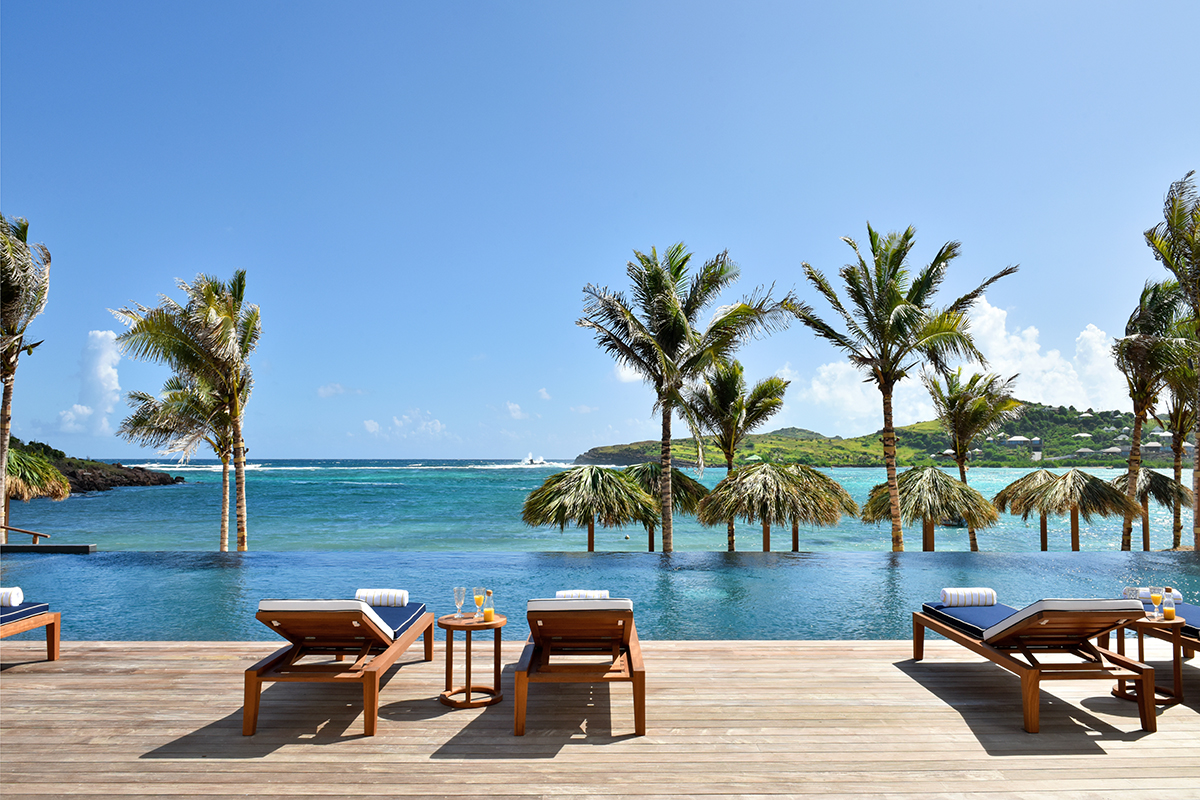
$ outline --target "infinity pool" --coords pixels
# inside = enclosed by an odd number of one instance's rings
[[[453,612],[452,587],[483,585],[494,590],[497,610],[510,616],[505,639],[525,639],[524,608],[528,598],[550,596],[558,589],[603,589],[633,599],[639,635],[647,639],[904,639],[911,636],[911,612],[949,586],[991,586],[1004,604],[1019,607],[1044,597],[1114,597],[1127,585],[1172,585],[1193,602],[1200,597],[1200,558],[1193,552],[1007,553],[674,553],[546,553],[251,552],[247,553],[159,552],[110,552],[87,555],[12,554],[0,561],[0,585],[22,587],[27,599],[47,602],[62,615],[64,640],[199,640],[264,641],[275,637],[253,617],[262,598],[346,598],[358,588],[404,588],[438,615]],[[36,639],[43,634],[39,629],[20,637]]]

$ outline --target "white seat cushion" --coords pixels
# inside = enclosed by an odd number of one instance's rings
[[[1146,614],[1140,601],[1120,599],[1042,599],[1028,606],[1007,617],[983,631],[982,640],[988,641],[1000,636],[1029,618],[1043,611],[1096,612],[1128,612],[1131,620],[1139,619]]]
[[[361,611],[377,626],[384,635],[391,639],[392,627],[383,621],[368,603],[357,600],[295,600],[268,599],[259,601],[259,612],[285,611],[302,612],[350,612]]]
[[[619,598],[607,599],[532,599],[527,602],[527,612],[568,611],[612,611],[619,610],[632,611],[632,600]]]

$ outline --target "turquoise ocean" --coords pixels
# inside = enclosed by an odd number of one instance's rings
[[[1200,596],[1200,559],[1192,552],[1160,552],[1171,545],[1171,511],[1152,506],[1152,552],[1119,553],[1120,519],[1098,519],[1082,525],[1082,553],[1070,553],[1068,520],[1050,519],[1050,553],[1038,552],[1038,522],[1009,516],[978,534],[982,553],[969,553],[966,529],[938,528],[936,553],[921,553],[919,527],[906,529],[907,553],[890,553],[890,527],[845,518],[836,528],[801,528],[799,553],[791,553],[791,529],[772,530],[772,553],[763,553],[760,526],[738,523],[738,553],[727,553],[725,528],[705,528],[688,516],[675,517],[675,554],[648,553],[644,528],[597,529],[597,553],[587,554],[585,530],[526,527],[519,518],[524,497],[567,463],[525,466],[511,461],[252,461],[247,473],[250,553],[217,553],[221,470],[216,463],[123,462],[184,476],[184,484],[130,488],[12,505],[12,525],[52,534],[51,543],[95,543],[99,552],[90,555],[6,554],[0,561],[0,585],[21,585],[28,599],[47,602],[63,614],[63,637],[69,640],[265,640],[273,637],[253,616],[262,598],[349,598],[357,588],[403,588],[438,614],[451,613],[453,585],[493,587],[499,611],[510,616],[505,638],[522,639],[524,601],[563,589],[603,589],[634,600],[640,635],[652,639],[904,639],[911,635],[911,612],[947,586],[992,586],[1007,604],[1018,607],[1043,597],[1112,597],[1127,585],[1172,584],[1194,602]],[[860,504],[884,475],[882,468],[828,470]],[[974,469],[970,484],[989,498],[1026,470]],[[711,488],[724,476],[724,469],[709,469],[699,479]],[[1185,543],[1191,532],[1191,514],[1184,513]],[[1104,478],[1117,470],[1096,470]]]

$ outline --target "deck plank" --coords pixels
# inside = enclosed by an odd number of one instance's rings
[[[361,694],[353,687],[277,683],[264,691],[257,735],[241,737],[242,671],[277,647],[274,643],[142,642],[63,642],[60,662],[42,662],[37,642],[5,641],[0,649],[0,780],[5,800],[59,796],[78,798],[180,798],[347,796],[534,798],[824,797],[935,798],[1077,798],[1161,792],[1184,796],[1200,782],[1200,669],[1184,666],[1186,704],[1159,708],[1159,733],[1140,732],[1135,704],[1111,698],[1106,681],[1055,682],[1042,693],[1041,734],[1023,732],[1018,680],[951,642],[928,641],[925,662],[912,662],[909,642],[642,642],[647,669],[648,736],[633,737],[632,698],[626,685],[532,687],[527,736],[512,737],[512,672],[521,645],[504,643],[504,702],[482,709],[452,710],[435,701],[445,676],[441,641],[431,663],[405,657],[382,690],[378,736],[362,737]],[[1150,661],[1165,667],[1165,644],[1150,642]]]

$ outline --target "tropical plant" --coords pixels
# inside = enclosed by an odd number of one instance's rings
[[[672,468],[672,487],[673,509],[686,514],[695,514],[701,501],[709,492],[708,488],[679,469]],[[644,462],[626,467],[623,471],[633,479],[642,489],[655,498],[660,497],[661,464],[657,462]],[[653,520],[644,523],[648,534],[648,552],[655,552],[655,531],[659,518],[657,514]]]
[[[70,486],[68,480],[48,459],[37,453],[27,452],[18,448],[10,448],[6,468],[3,503],[5,534],[7,534],[9,500],[14,499],[25,502],[37,497],[47,497],[56,501],[66,500],[70,493]]]
[[[1195,328],[1196,338],[1200,340],[1200,197],[1194,184],[1194,169],[1170,186],[1164,200],[1163,221],[1144,232],[1144,236],[1156,259],[1173,275],[1186,299]],[[1195,418],[1194,427],[1196,447],[1193,474],[1193,547],[1200,552],[1200,413]]]
[[[248,362],[261,334],[261,315],[259,307],[245,302],[246,272],[238,269],[228,283],[201,274],[190,284],[180,280],[178,286],[187,296],[183,305],[163,295],[155,309],[138,305],[111,312],[130,328],[116,340],[131,357],[167,363],[183,381],[204,382],[226,406],[232,433],[232,455],[235,474],[236,496],[237,551],[248,550],[245,481],[245,446],[242,428],[244,410],[252,385],[252,374]]]
[[[718,483],[700,505],[698,519],[704,525],[718,525],[735,516],[750,522],[761,521],[763,536],[763,552],[770,552],[770,533],[772,525],[792,521],[828,526],[836,525],[843,513],[857,513],[857,507],[847,493],[836,482],[808,467],[779,465],[767,462],[735,469]]]
[[[1192,353],[1192,344],[1186,339],[1173,336],[1179,316],[1181,296],[1179,286],[1174,280],[1158,283],[1147,282],[1125,328],[1125,336],[1117,340],[1111,349],[1118,369],[1125,377],[1134,415],[1134,423],[1130,438],[1126,490],[1131,504],[1135,505],[1136,476],[1141,464],[1141,439],[1145,422],[1155,409],[1159,394],[1166,385],[1167,375],[1186,364],[1186,360]],[[1139,511],[1125,516],[1122,531],[1121,550],[1131,550],[1132,519]]]
[[[1192,493],[1178,481],[1168,477],[1154,470],[1143,467],[1137,472],[1134,495],[1141,508],[1143,551],[1150,551],[1150,530],[1149,503],[1151,499],[1160,505],[1178,508],[1179,504],[1193,502]],[[1121,474],[1111,480],[1112,485],[1118,490],[1128,495],[1129,474]]]
[[[13,391],[16,371],[21,353],[30,354],[41,342],[26,343],[25,336],[28,326],[43,310],[47,302],[51,256],[44,244],[28,244],[28,221],[19,217],[11,219],[0,213],[0,381],[4,382],[0,405],[0,496],[9,497],[6,486],[10,445]],[[5,502],[0,526],[8,526],[8,510]],[[7,527],[0,527],[0,542],[7,543]]]
[[[1198,376],[1194,360],[1188,359],[1166,375],[1166,385],[1168,390],[1165,415],[1158,418],[1160,423],[1171,432],[1174,479],[1178,484],[1182,481],[1182,468],[1184,451],[1188,433],[1196,427],[1198,408]],[[1173,549],[1179,549],[1182,542],[1182,503],[1177,500],[1173,505]],[[1187,327],[1192,335],[1196,332],[1189,319]]]
[[[994,506],[976,490],[938,468],[930,466],[909,469],[899,475],[897,483],[901,516],[904,521],[910,523],[921,520],[923,529],[923,551],[935,551],[935,525],[944,520],[962,519],[975,528],[988,527],[997,521],[998,515]],[[889,487],[885,482],[872,488],[861,514],[863,521],[871,523],[891,518]]]
[[[959,255],[960,243],[952,241],[943,245],[930,263],[911,275],[906,261],[915,242],[915,228],[882,236],[867,224],[872,264],[866,262],[856,242],[847,236],[842,238],[855,252],[856,262],[842,267],[840,273],[850,306],[845,305],[825,275],[807,263],[802,264],[806,278],[842,318],[847,332],[838,331],[821,318],[806,304],[795,304],[792,311],[809,329],[847,354],[851,364],[860,370],[881,391],[883,410],[882,442],[886,469],[893,551],[904,551],[902,523],[896,473],[896,443],[892,402],[895,386],[921,363],[927,363],[939,372],[947,372],[947,359],[966,356],[985,364],[969,333],[968,310],[992,283],[1017,271],[1018,266],[1008,266],[941,310],[933,306],[933,297],[944,278],[950,262]]]
[[[1013,515],[1025,515],[1030,505],[1029,498],[1033,490],[1056,479],[1054,474],[1045,469],[1038,469],[1014,481],[1001,490],[991,501],[1000,513],[1011,510]],[[1040,521],[1040,549],[1044,552],[1048,550],[1048,529],[1046,513],[1039,513]]]
[[[740,344],[757,333],[785,325],[790,297],[779,303],[772,300],[769,292],[720,307],[703,330],[698,328],[700,314],[739,277],[739,270],[724,251],[689,278],[690,255],[681,242],[666,249],[661,260],[654,248],[647,254],[635,251],[635,260],[627,263],[632,297],[590,284],[583,288],[587,301],[578,325],[592,330],[600,347],[652,385],[656,396],[654,410],[662,413],[660,498],[663,552],[673,552],[671,425],[674,412],[687,413],[682,391],[684,386],[719,361],[727,360]],[[703,455],[694,423],[701,463]]]
[[[588,528],[588,552],[595,551],[595,526],[597,522],[606,527],[619,527],[634,523],[649,524],[656,520],[657,510],[655,500],[636,483],[632,477],[620,471],[592,465],[583,465],[550,475],[539,488],[530,493],[523,504],[522,519],[529,526],[558,525],[563,531],[569,523]]]
[[[959,477],[963,484],[967,484],[967,464],[972,442],[996,432],[1006,423],[1015,420],[1022,414],[1023,404],[1012,397],[1012,386],[1017,376],[1003,380],[994,374],[973,374],[964,384],[961,367],[953,373],[946,373],[944,387],[935,376],[923,372],[922,380],[932,399],[938,421],[949,437],[952,456],[959,469]],[[972,552],[978,552],[976,529],[968,522],[969,547]]]
[[[700,428],[712,435],[714,442],[725,458],[727,471],[732,473],[736,449],[747,434],[760,427],[783,407],[783,396],[789,382],[777,377],[768,378],[756,383],[747,395],[743,368],[739,361],[718,362],[705,374],[700,382],[687,390],[685,398],[688,409]],[[727,521],[727,549],[731,552],[735,551],[735,520],[731,516]]]
[[[1022,518],[1026,520],[1034,513],[1049,515],[1070,514],[1072,551],[1080,551],[1079,520],[1081,514],[1088,523],[1095,516],[1106,517],[1140,513],[1140,507],[1136,502],[1104,480],[1074,468],[1031,490],[1024,497]]]
[[[219,540],[219,551],[228,552],[229,502],[229,471],[234,435],[227,404],[211,386],[197,377],[176,375],[167,380],[159,397],[138,391],[130,392],[126,397],[134,411],[122,422],[117,434],[126,440],[145,447],[156,447],[162,455],[178,455],[181,461],[187,461],[202,443],[208,444],[222,464],[221,516]],[[249,394],[250,384],[248,380],[242,382],[244,394],[242,406]]]

